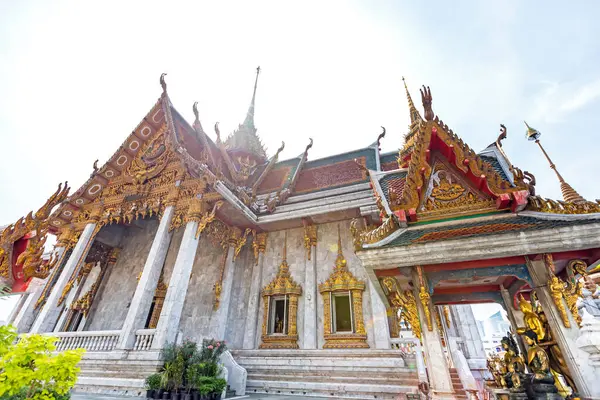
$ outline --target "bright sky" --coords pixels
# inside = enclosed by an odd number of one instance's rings
[[[598,146],[594,129],[600,124],[600,52],[598,47],[600,2],[589,0],[572,4],[562,1],[443,1],[412,2],[395,0],[282,2],[278,1],[99,1],[0,1],[0,134],[3,153],[0,159],[0,225],[11,222],[42,205],[60,181],[69,180],[74,190],[90,176],[94,159],[107,160],[160,96],[159,73],[167,72],[168,91],[175,106],[191,123],[193,101],[198,101],[202,124],[213,138],[213,123],[220,120],[222,133],[230,132],[243,120],[250,99],[256,65],[262,66],[257,97],[255,124],[271,155],[283,139],[287,143],[281,159],[297,156],[312,137],[316,141],[308,157],[312,159],[367,146],[375,140],[382,124],[389,132],[382,145],[385,152],[399,149],[409,120],[401,76],[405,76],[416,103],[420,105],[418,88],[422,83],[431,86],[434,111],[475,150],[481,150],[496,139],[500,122],[508,126],[508,139],[503,144],[513,164],[536,175],[538,194],[560,199],[559,185],[537,147],[524,139],[524,119],[543,133],[542,142],[567,181],[589,200],[600,197],[596,175]]]

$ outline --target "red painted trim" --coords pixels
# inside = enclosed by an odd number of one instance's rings
[[[434,299],[433,303],[436,305],[444,305],[473,304],[479,304],[496,303],[492,300],[489,300],[483,299],[481,300],[474,300],[454,301],[449,302],[447,301],[435,301]]]
[[[392,269],[378,270],[374,270],[376,276],[379,277],[385,277],[396,276],[401,275],[399,268],[394,268]]]
[[[460,262],[454,262],[442,264],[429,264],[421,266],[428,272],[432,272],[450,270],[459,270],[477,268],[508,265],[525,264],[525,260],[524,256],[513,256],[507,257],[493,259],[475,260]]]
[[[466,286],[443,288],[435,288],[433,295],[440,294],[438,295],[449,294],[467,294],[475,292],[496,292],[500,290],[500,287],[497,285],[482,285],[478,286]]]

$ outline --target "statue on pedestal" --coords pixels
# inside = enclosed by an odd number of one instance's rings
[[[563,399],[558,393],[558,390],[554,383],[554,378],[550,371],[550,360],[545,350],[538,345],[538,338],[535,332],[528,328],[522,335],[525,342],[529,347],[527,355],[527,364],[531,373],[531,379],[527,388],[527,393],[530,399]]]
[[[522,396],[512,396],[515,398],[527,398],[524,394],[525,390],[523,383],[525,376],[525,363],[523,358],[519,353],[518,347],[510,332],[509,334],[501,339],[501,344],[505,352],[504,357],[504,362],[507,372],[504,377],[508,388],[510,388],[512,393],[522,393]]]

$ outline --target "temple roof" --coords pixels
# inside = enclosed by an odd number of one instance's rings
[[[484,219],[476,218],[472,221],[466,220],[463,222],[452,224],[436,224],[410,227],[400,235],[382,247],[390,247],[420,244],[432,241],[439,241],[455,239],[462,239],[476,236],[478,237],[511,232],[521,232],[525,231],[547,229],[591,223],[598,223],[600,216],[596,219],[578,220],[551,220],[511,214],[503,214],[493,218],[486,218]]]

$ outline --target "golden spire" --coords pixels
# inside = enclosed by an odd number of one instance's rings
[[[560,183],[560,186],[564,201],[568,202],[577,203],[587,202],[577,191],[566,182],[558,171],[555,165],[550,158],[541,144],[539,139],[542,134],[534,128],[529,126],[525,120],[524,122],[527,127],[527,131],[526,133],[528,140],[533,141],[538,145],[546,158],[550,164],[550,168],[554,170]]]
[[[282,261],[279,268],[279,272],[280,274],[284,274],[288,273],[289,269],[289,267],[287,261],[287,231],[285,231],[284,236],[284,241],[283,252]]]
[[[411,126],[410,124],[411,131],[414,126],[415,125],[421,122],[422,122],[422,118],[419,112],[415,106],[412,99],[409,91],[407,87],[406,82],[404,77],[402,77],[402,78],[406,93],[409,107],[409,111],[411,120]]]
[[[344,256],[342,251],[341,234],[340,227],[338,223],[338,254],[336,260],[336,269],[342,269],[346,267],[347,262]]]

